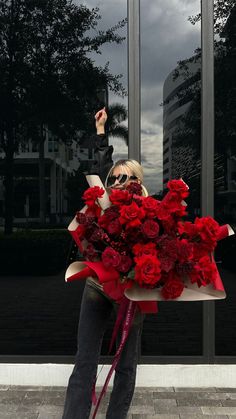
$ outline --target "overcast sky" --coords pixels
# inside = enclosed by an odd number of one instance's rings
[[[167,76],[176,66],[178,61],[191,56],[196,48],[200,46],[200,24],[193,26],[188,20],[188,16],[195,15],[200,12],[200,0],[140,0],[141,10],[141,114],[142,161],[145,173],[145,182],[150,194],[162,190],[162,164],[163,158],[162,153],[163,131],[163,110],[160,105],[163,100],[163,85]],[[127,17],[127,0],[91,0],[82,2],[76,1],[84,4],[90,8],[98,6],[101,16],[97,29],[103,29],[113,26],[120,20]],[[93,57],[98,65],[109,61],[112,74],[123,74],[123,84],[127,88],[127,44],[125,40],[121,45],[109,44],[103,47],[102,54]],[[115,149],[114,160],[127,156],[127,147],[119,140],[112,140]],[[109,103],[122,102],[127,106],[127,99],[122,99],[110,92],[109,97]],[[127,27],[118,33],[126,36]]]

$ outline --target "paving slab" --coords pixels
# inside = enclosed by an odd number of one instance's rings
[[[180,416],[178,415],[161,414],[147,415],[133,414],[132,417],[132,419],[180,419]]]
[[[208,415],[211,414],[216,416],[221,414],[222,415],[235,415],[236,417],[236,406],[232,407],[201,407],[202,412],[204,415]]]
[[[39,411],[37,419],[61,419],[63,412],[63,408],[62,406],[58,406],[49,405],[45,406],[41,406],[39,407]]]
[[[203,391],[212,392],[216,392],[216,388],[212,387],[174,387],[174,391],[177,392],[205,392]],[[224,391],[227,392],[227,391],[228,390]],[[222,390],[223,392],[223,389]]]
[[[10,413],[6,412],[4,413],[0,412],[0,419],[38,419],[38,413],[29,412],[27,413],[21,413],[17,412],[17,417],[15,413]],[[55,417],[55,419],[60,419],[57,417]],[[49,417],[46,418],[49,419]],[[50,419],[52,419],[51,417]]]
[[[180,418],[181,419],[201,419],[199,418],[204,419],[227,419],[230,417],[226,415],[201,415],[203,414],[195,415],[191,415],[191,416],[183,414],[183,416],[181,413]]]
[[[236,419],[236,393],[235,389],[229,388],[201,388],[148,387],[136,389],[127,419],[196,419],[200,418],[204,419]],[[66,391],[66,387],[40,387],[18,386],[0,386],[0,419],[61,419],[62,415]],[[96,419],[104,419],[111,391],[109,389],[101,403]],[[97,388],[98,395],[102,388]]]
[[[176,414],[180,415],[183,414],[187,414],[192,417],[195,414],[202,414],[201,407],[195,406],[172,406],[168,405],[161,407],[159,407],[158,404],[155,408],[155,413],[162,414]],[[154,403],[155,405],[155,400]]]
[[[222,402],[220,400],[208,399],[199,399],[191,397],[192,398],[183,398],[179,400],[177,400],[177,405],[180,406],[222,406]]]

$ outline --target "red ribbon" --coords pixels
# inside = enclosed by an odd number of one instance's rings
[[[111,367],[109,371],[103,387],[101,392],[97,400],[94,412],[93,413],[92,419],[95,419],[98,409],[102,399],[105,394],[110,380],[113,372],[115,369],[118,363],[123,349],[128,337],[129,333],[135,314],[137,306],[137,303],[129,300],[127,300],[126,312],[124,321],[122,325],[122,334],[120,343],[116,353]]]
[[[97,278],[99,282],[102,286],[104,291],[110,298],[120,304],[124,297],[124,291],[127,289],[132,287],[132,281],[121,283],[120,278],[120,274],[113,268],[106,269],[102,262],[103,261],[91,262],[87,261],[83,261],[84,268],[79,270],[67,278],[68,283],[69,282],[74,280],[85,279],[91,276]],[[138,301],[137,303],[141,312],[146,313],[157,313],[157,301]]]

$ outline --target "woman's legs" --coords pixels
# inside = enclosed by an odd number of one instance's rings
[[[113,388],[111,395],[106,417],[108,419],[126,419],[133,395],[135,386],[137,362],[138,362],[140,336],[141,336],[143,320],[143,314],[139,311],[137,311],[126,342],[116,369]]]
[[[78,331],[78,348],[75,363],[75,367],[69,380],[64,410],[63,419],[87,419],[90,413],[91,405],[92,388],[96,375],[103,335],[113,307],[111,302],[98,290],[93,286],[86,284],[83,296]]]

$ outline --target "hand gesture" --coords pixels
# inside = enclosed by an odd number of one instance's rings
[[[107,120],[107,114],[105,108],[104,106],[104,108],[100,110],[95,114],[95,118],[96,124],[97,134],[104,134],[105,132],[105,124]]]

